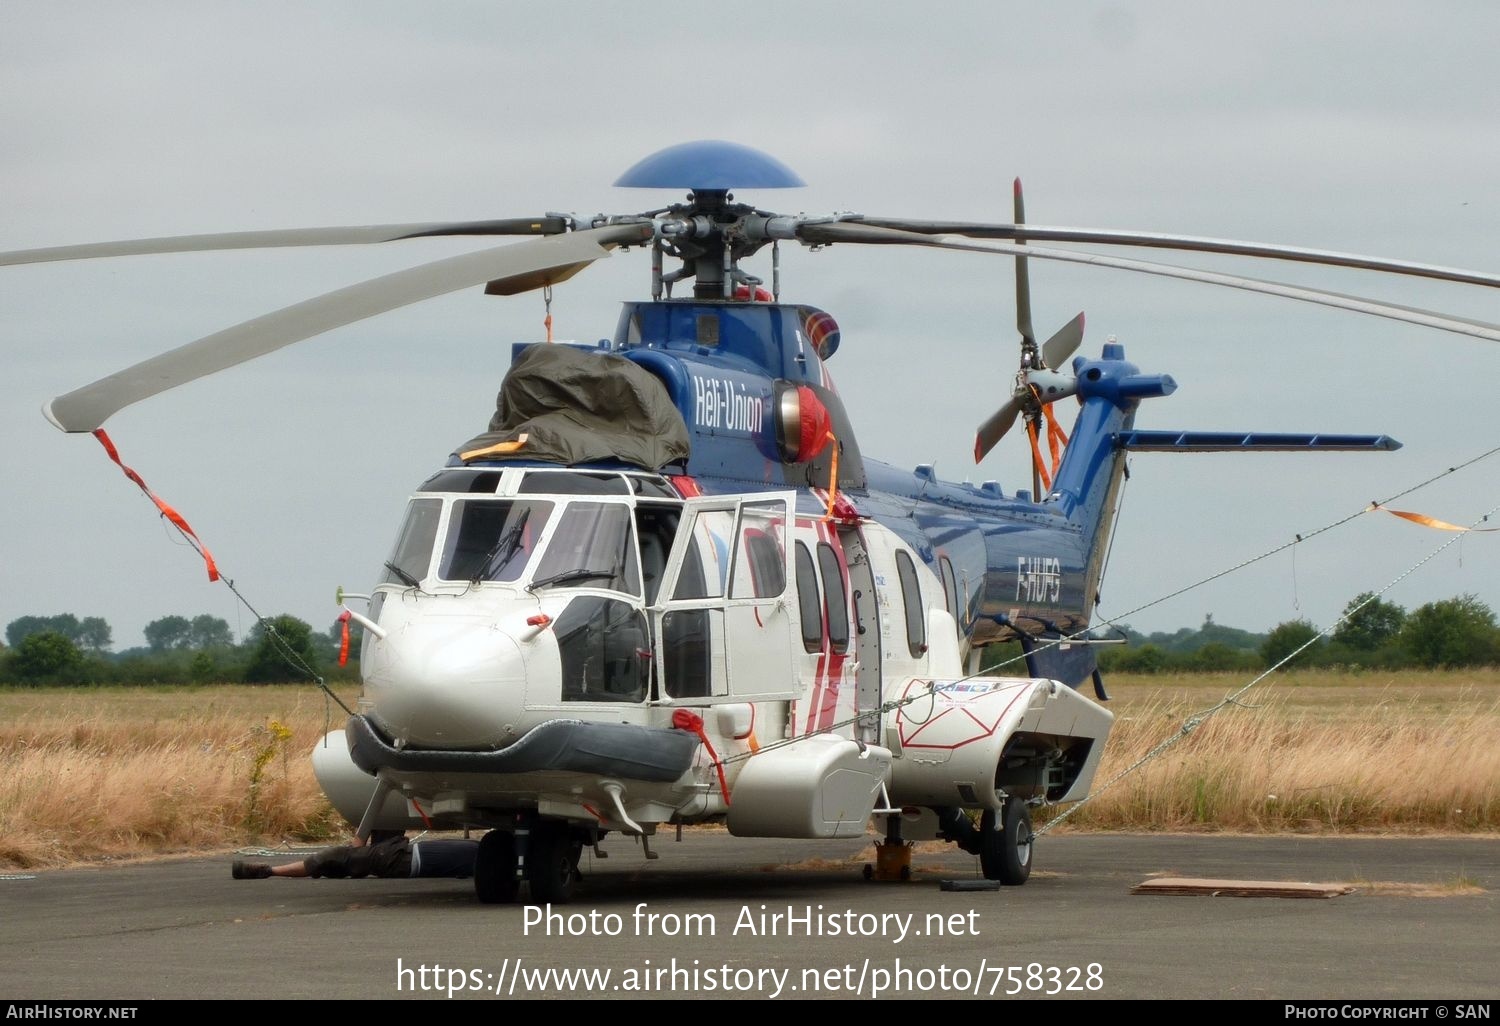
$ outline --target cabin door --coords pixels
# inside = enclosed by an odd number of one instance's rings
[[[707,497],[687,500],[651,615],[660,702],[693,705],[792,698],[797,691],[791,650],[799,631],[796,607],[789,594],[793,492],[741,497]]]

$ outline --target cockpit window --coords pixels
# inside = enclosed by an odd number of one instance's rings
[[[400,584],[414,587],[427,577],[442,509],[442,500],[434,498],[411,499],[391,557],[385,564],[385,571],[380,583]]]
[[[620,474],[564,471],[539,471],[527,473],[518,487],[519,494],[604,495],[628,495],[630,490],[625,480]]]
[[[674,499],[678,498],[677,494],[664,480],[657,478],[650,478],[638,475],[632,475],[628,479],[635,493],[642,496]]]
[[[435,474],[422,484],[418,491],[427,492],[468,493],[496,493],[501,481],[501,471],[477,471],[465,469],[445,469]]]
[[[569,584],[577,586],[604,588],[639,596],[641,587],[631,511],[625,504],[582,501],[574,501],[566,506],[528,587]]]
[[[519,578],[555,505],[547,501],[521,501],[486,499],[458,499],[453,502],[439,572],[440,579],[451,581],[513,581]]]
[[[563,701],[604,702],[638,702],[644,699],[650,674],[650,651],[645,617],[639,609],[624,601],[584,594],[573,599],[557,619],[554,628],[562,670],[561,692]]]

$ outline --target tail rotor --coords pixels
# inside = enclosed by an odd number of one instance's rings
[[[975,460],[979,463],[1021,418],[1026,424],[1033,455],[1033,495],[1040,498],[1044,484],[1050,487],[1050,477],[1041,453],[1040,440],[1046,419],[1045,433],[1052,453],[1054,470],[1066,437],[1052,416],[1049,406],[1052,402],[1076,392],[1076,382],[1072,376],[1058,370],[1081,345],[1084,332],[1084,313],[1080,313],[1039,346],[1036,341],[1031,312],[1028,257],[1017,254],[1016,259],[1016,293],[1017,329],[1020,336],[1020,360],[1011,397],[976,431]],[[1021,182],[1014,180],[1014,220],[1017,225],[1024,223],[1024,206]]]

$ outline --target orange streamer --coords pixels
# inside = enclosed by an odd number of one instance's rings
[[[1458,532],[1489,532],[1500,531],[1500,528],[1481,528],[1465,527],[1449,523],[1424,514],[1387,508],[1376,503],[1372,503],[1368,510],[1382,510],[1392,515],[1429,528]]]
[[[824,521],[833,519],[838,489],[838,464],[839,448],[837,440],[833,432],[829,431],[826,435],[826,440],[832,444],[832,458],[828,493],[827,512],[824,517]]]
[[[1068,437],[1058,422],[1052,410],[1051,405],[1045,405],[1044,409],[1047,425],[1048,439],[1052,461],[1051,470],[1054,479],[1060,466],[1062,451],[1068,443]]]
[[[1027,430],[1032,452],[1033,463],[1038,472],[1044,488],[1050,492],[1051,484],[1051,478],[1040,448],[1036,424],[1028,418],[1027,423]],[[1033,496],[1034,501],[1040,501],[1043,496]]]
[[[134,470],[123,463],[115,446],[105,431],[101,427],[92,433],[102,444],[111,460],[117,464],[128,478],[137,485],[156,506],[163,515],[187,537],[191,540],[205,561],[210,582],[218,581],[221,577],[210,553],[183,517],[154,493]]]

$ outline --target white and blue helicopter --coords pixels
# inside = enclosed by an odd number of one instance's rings
[[[346,615],[363,626],[359,709],[313,752],[319,784],[358,832],[425,827],[483,830],[474,880],[481,901],[565,902],[576,892],[581,851],[613,831],[638,837],[646,855],[659,828],[722,820],[735,836],[831,839],[881,830],[880,875],[904,877],[911,839],[944,838],[977,855],[986,878],[1021,885],[1032,871],[1031,807],[1076,801],[1089,791],[1113,720],[1086,632],[1128,452],[1395,449],[1389,437],[1137,431],[1139,403],[1174,391],[1171,377],[1141,372],[1112,341],[1095,358],[1080,356],[1082,315],[1039,344],[1031,325],[1026,259],[1068,260],[1258,291],[1500,340],[1499,326],[1294,286],[1056,247],[1088,242],[1312,262],[1496,286],[1500,276],[1347,254],[1196,237],[1026,225],[1017,185],[1014,223],[981,225],[870,217],[781,215],[737,202],[730,191],[801,186],[798,175],[763,152],[716,140],[674,146],[639,161],[616,185],[689,191],[685,202],[639,214],[293,230],[139,240],[0,254],[1,263],[252,247],[359,244],[438,236],[535,236],[385,276],[226,329],[52,400],[44,412],[64,432],[93,432],[124,406],[339,326],[467,286],[504,296],[557,285],[618,247],[651,253],[651,300],[626,303],[612,339],[597,346],[518,344],[489,431],[462,445],[412,494],[381,579]],[[1009,398],[976,432],[976,461],[1021,422],[1034,452],[1031,491],[940,482],[928,466],[902,471],[864,456],[827,371],[841,334],[828,312],[780,302],[779,245],[908,244],[1014,257],[1021,359]],[[1018,640],[1027,658],[1024,676],[981,674],[984,647]],[[1056,422],[1052,405],[1069,398],[1079,407],[1069,438]],[[770,246],[770,287],[742,264]]]

